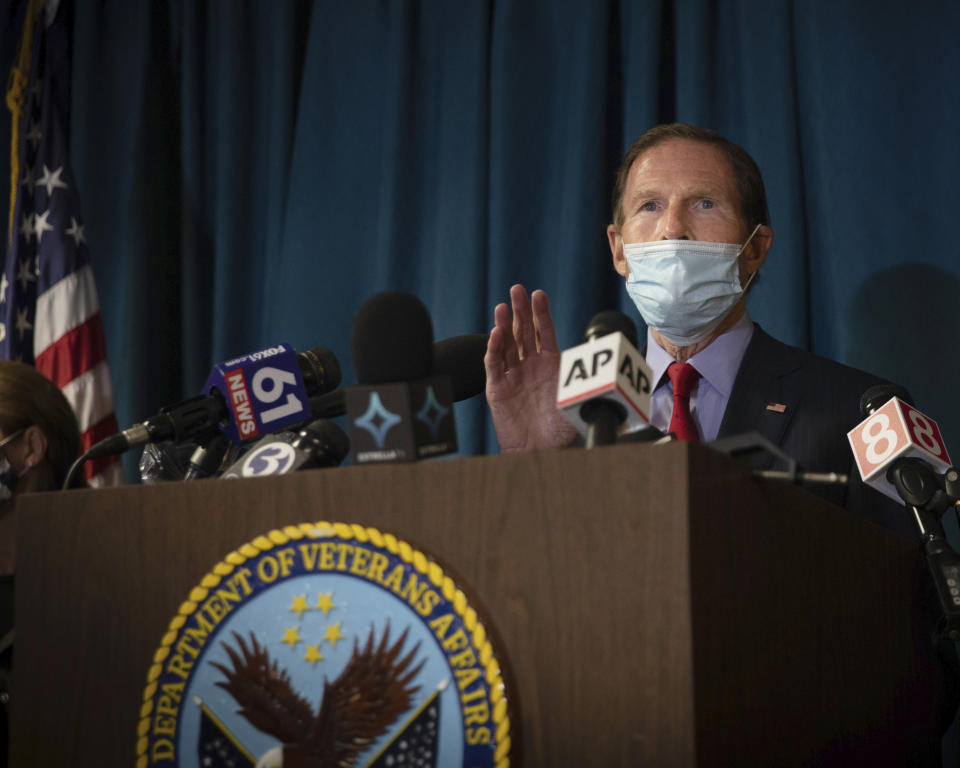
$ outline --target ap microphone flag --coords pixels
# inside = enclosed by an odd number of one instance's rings
[[[945,472],[951,465],[946,447],[936,422],[900,398],[892,397],[859,424],[848,432],[847,436],[863,482],[899,502],[903,501],[891,482],[887,480],[886,473],[891,464],[899,458],[916,457],[926,462],[939,473]]]
[[[595,399],[603,398],[620,405],[626,416],[620,428],[621,435],[645,428],[649,423],[651,383],[651,371],[642,356],[622,332],[614,332],[564,351],[561,358],[557,398],[557,406],[582,435],[586,436],[588,427],[581,414],[581,405]]]

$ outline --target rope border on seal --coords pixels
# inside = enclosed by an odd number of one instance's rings
[[[492,718],[495,728],[494,768],[509,768],[510,728],[504,684],[499,664],[493,654],[492,645],[474,609],[468,605],[466,596],[436,562],[390,533],[382,533],[376,528],[354,524],[321,522],[285,526],[282,530],[274,529],[231,552],[200,580],[200,584],[192,589],[186,601],[181,604],[153,657],[153,663],[148,671],[138,727],[137,768],[147,768],[149,761],[147,751],[153,701],[163,666],[179,631],[212,589],[216,588],[224,578],[249,560],[276,547],[305,538],[335,537],[348,541],[352,539],[386,549],[427,577],[453,607],[471,636],[481,664],[486,670],[485,679],[490,690],[490,700],[493,705]]]

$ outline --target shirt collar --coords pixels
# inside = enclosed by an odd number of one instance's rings
[[[745,309],[740,319],[727,331],[718,337],[705,348],[691,357],[689,361],[709,384],[725,397],[729,396],[738,370],[754,330],[754,325]],[[654,339],[648,328],[647,339],[646,362],[650,366],[653,379],[657,387],[670,380],[665,375],[667,368],[675,361]]]

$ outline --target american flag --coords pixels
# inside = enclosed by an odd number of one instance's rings
[[[77,414],[84,449],[117,430],[101,315],[80,208],[80,201],[68,156],[70,88],[69,25],[59,1],[34,2],[28,8],[20,62],[11,74],[8,105],[20,97],[20,114],[14,111],[15,156],[11,153],[14,176],[11,183],[12,214],[5,267],[0,279],[0,359],[14,359],[30,363],[59,386]],[[115,457],[86,464],[87,481],[94,486],[122,483],[122,466]]]

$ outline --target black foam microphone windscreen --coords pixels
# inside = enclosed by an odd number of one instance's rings
[[[487,334],[465,334],[438,341],[433,346],[433,373],[437,375],[450,375],[453,399],[459,402],[484,392],[486,378],[484,359],[488,338]]]
[[[901,386],[890,383],[881,383],[870,387],[863,393],[860,399],[860,414],[864,418],[871,414],[893,397],[896,397],[912,405],[909,393]]]
[[[585,340],[589,341],[616,332],[621,332],[636,349],[638,345],[638,337],[635,323],[625,314],[616,310],[607,310],[596,314],[591,320],[585,332]]]
[[[376,294],[366,301],[357,312],[353,327],[351,347],[358,383],[362,385],[412,381],[430,376],[433,368],[433,332],[429,313],[421,301],[411,294],[397,291],[389,291]]]

